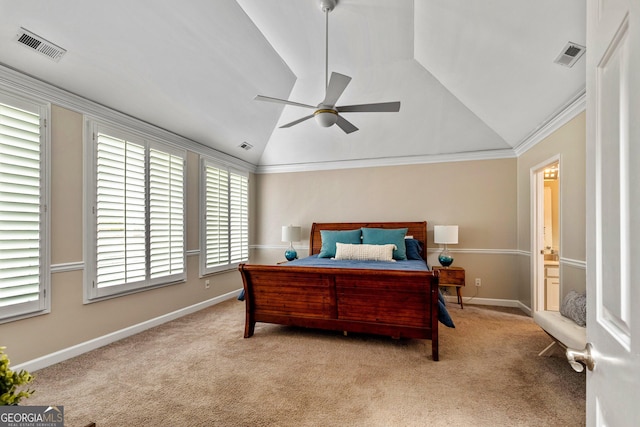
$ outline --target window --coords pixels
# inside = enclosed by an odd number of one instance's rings
[[[48,115],[47,105],[0,93],[0,320],[12,320],[30,315],[48,312],[50,308],[49,285],[48,241],[47,231],[48,215],[47,209],[48,197],[46,181],[47,155],[46,119]]]
[[[87,169],[91,171],[91,183],[87,191],[89,206],[87,222],[90,226],[90,241],[87,245],[87,280],[86,299],[91,300],[185,280],[185,200],[184,195],[185,151],[157,141],[147,139],[132,132],[111,127],[91,120],[89,126],[91,143],[87,153]]]
[[[248,234],[248,178],[246,174],[231,170],[205,159],[202,163],[201,184],[201,240],[200,245],[201,251],[200,262],[202,275],[234,268],[240,263],[248,260],[249,255]]]

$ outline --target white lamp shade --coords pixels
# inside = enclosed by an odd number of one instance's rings
[[[301,237],[301,226],[296,226],[290,225],[288,226],[282,226],[282,241],[287,242],[296,242],[300,241]]]
[[[458,244],[458,225],[450,225],[448,226],[434,226],[434,243],[443,244]]]

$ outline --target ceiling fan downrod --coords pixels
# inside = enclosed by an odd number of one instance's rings
[[[328,87],[328,18],[329,12],[335,8],[336,4],[336,0],[320,0],[320,6],[321,10],[325,13],[325,91]]]

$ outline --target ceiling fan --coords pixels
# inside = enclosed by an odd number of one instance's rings
[[[332,78],[328,79],[328,15],[336,6],[336,0],[320,0],[320,6],[325,15],[325,83],[326,91],[324,100],[316,106],[309,105],[282,99],[258,95],[255,98],[255,100],[278,103],[312,109],[316,111],[311,114],[279,127],[282,128],[288,128],[314,117],[320,126],[325,127],[329,127],[336,124],[347,134],[357,131],[357,127],[342,117],[340,113],[357,112],[398,112],[400,108],[400,102],[391,102],[342,106],[335,106],[338,100],[351,80],[351,77],[335,72],[330,73]]]

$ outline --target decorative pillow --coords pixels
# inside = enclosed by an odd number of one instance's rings
[[[371,228],[362,228],[363,244],[372,244],[376,245],[391,244],[395,244],[397,248],[393,253],[393,258],[397,260],[407,260],[406,251],[405,236],[408,230],[407,228],[393,229]]]
[[[577,324],[582,327],[586,326],[586,293],[579,293],[572,289],[564,298],[560,310],[561,315],[573,320]]]
[[[361,235],[362,233],[360,229],[354,230],[339,231],[327,230],[320,230],[322,243],[320,252],[318,256],[320,258],[331,258],[335,257],[336,251],[336,242],[351,244],[362,244]]]
[[[345,244],[337,242],[335,260],[359,260],[382,261],[395,261],[393,258],[393,252],[396,246],[392,244],[380,245],[358,244]]]
[[[415,239],[409,238],[405,238],[406,251],[406,255],[407,259],[412,260],[421,260],[423,259],[420,254],[422,250],[422,245],[420,241]]]

